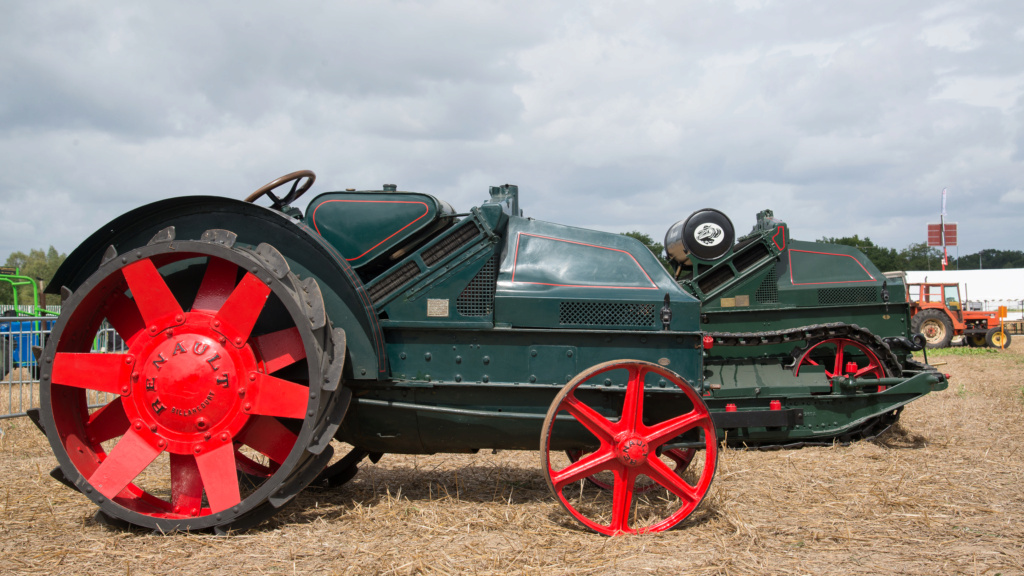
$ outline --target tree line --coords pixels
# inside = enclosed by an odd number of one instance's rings
[[[20,275],[35,280],[37,284],[41,280],[45,286],[52,279],[58,268],[66,258],[68,254],[60,253],[51,245],[48,250],[33,249],[28,252],[15,252],[9,255],[3,267],[17,269]],[[0,282],[0,305],[10,305],[14,302],[11,284],[4,282]],[[33,304],[31,288],[24,286],[19,288],[18,297],[19,304]],[[56,295],[47,295],[43,303],[44,295],[40,293],[40,305],[55,305],[60,304],[60,297]]]

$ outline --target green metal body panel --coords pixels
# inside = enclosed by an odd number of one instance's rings
[[[400,259],[414,239],[426,236],[451,224],[454,212],[449,205],[425,194],[401,192],[332,192],[316,196],[307,207],[305,222],[342,254],[350,265],[357,270],[373,264],[386,267],[390,261]]]
[[[665,296],[669,296],[673,314],[670,329],[679,332],[694,332],[698,330],[699,302],[681,289],[646,247],[631,237],[514,217],[509,222],[495,297],[496,322],[499,326],[587,330],[600,329],[657,331],[664,329],[659,315]]]

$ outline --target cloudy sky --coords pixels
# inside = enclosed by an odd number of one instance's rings
[[[240,198],[283,173],[309,168],[319,175],[313,192],[396,183],[400,189],[431,193],[464,210],[482,201],[490,184],[517,183],[527,216],[611,231],[641,230],[660,240],[671,223],[704,206],[722,209],[744,233],[760,209],[773,208],[800,239],[859,234],[896,249],[924,240],[926,223],[938,220],[941,189],[949,187],[949,220],[960,222],[961,254],[988,248],[1024,250],[1024,4],[1018,0],[932,2],[891,0],[683,0],[639,2],[336,1],[330,2],[44,2],[12,0],[0,6],[0,260],[12,251],[51,245],[68,252],[100,225],[135,206],[172,195],[211,194]]]

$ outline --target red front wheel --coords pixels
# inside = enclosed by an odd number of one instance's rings
[[[634,360],[620,360],[597,365],[581,373],[564,387],[552,403],[544,423],[541,441],[541,463],[549,486],[565,509],[587,528],[606,535],[663,531],[675,526],[695,510],[709,490],[717,464],[717,439],[710,413],[697,392],[676,374],[656,364]],[[673,464],[674,456],[687,454],[690,448],[700,448],[686,462],[685,473],[679,474],[680,462]],[[607,379],[625,381],[624,389],[603,387],[595,383]],[[586,479],[607,475],[606,489],[594,488]],[[583,455],[574,461],[560,451]],[[659,379],[668,387],[657,388]]]

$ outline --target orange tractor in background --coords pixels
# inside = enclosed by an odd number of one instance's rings
[[[908,285],[908,296],[911,306],[911,323],[913,331],[924,335],[928,348],[947,348],[955,336],[962,336],[967,346],[978,347],[989,346],[999,348],[1007,348],[1011,342],[1010,328],[1002,325],[999,312],[993,311],[967,311],[960,298],[959,283],[917,283]]]

